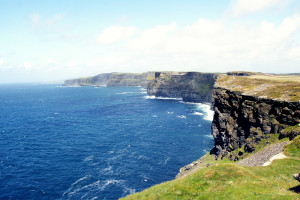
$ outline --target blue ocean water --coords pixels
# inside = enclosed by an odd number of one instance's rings
[[[116,199],[141,190],[162,182],[174,179],[180,168],[199,158],[212,148],[213,140],[210,135],[211,113],[209,106],[201,104],[190,104],[170,99],[155,99],[148,97],[144,89],[136,87],[119,88],[99,87],[59,87],[55,85],[0,85],[0,199]]]

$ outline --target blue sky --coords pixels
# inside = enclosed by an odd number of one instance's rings
[[[187,0],[183,1],[171,0],[149,1],[125,0],[76,0],[70,1],[46,0],[42,1],[26,0],[0,0],[0,83],[64,81],[64,79],[94,75],[106,72],[139,72],[160,70],[179,71],[224,72],[232,70],[243,70],[282,73],[300,72],[300,0],[213,0],[209,1],[199,0]]]

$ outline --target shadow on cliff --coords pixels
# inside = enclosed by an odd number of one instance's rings
[[[300,185],[297,186],[289,189],[289,190],[297,193],[298,194],[300,194]]]

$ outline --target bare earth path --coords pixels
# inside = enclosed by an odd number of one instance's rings
[[[237,163],[238,165],[249,166],[265,166],[268,164],[270,164],[269,160],[272,160],[277,157],[274,156],[276,156],[279,158],[283,158],[283,156],[279,153],[282,153],[283,149],[283,146],[290,142],[289,141],[286,141],[282,142],[271,145],[268,147],[252,155],[245,159],[244,159]],[[281,157],[279,156],[280,154],[281,156]],[[272,158],[273,157],[275,158]]]

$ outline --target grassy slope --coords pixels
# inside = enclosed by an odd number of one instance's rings
[[[238,76],[231,76],[221,75],[217,80],[215,87],[221,87],[226,88],[234,91],[238,91],[242,92],[247,95],[253,95],[262,97],[275,99],[289,101],[298,101],[300,98],[300,76],[294,75],[267,75],[261,74],[263,75],[243,76],[244,77]]]
[[[284,152],[289,158],[274,161],[270,166],[262,167],[249,167],[239,166],[232,162],[221,162],[209,167],[201,169],[190,175],[185,177],[164,183],[154,186],[142,192],[131,195],[124,199],[199,199],[274,199],[300,199],[300,195],[293,191],[296,186],[299,192],[299,182],[293,179],[292,174],[300,171],[300,135],[292,141],[294,142],[287,145]]]

